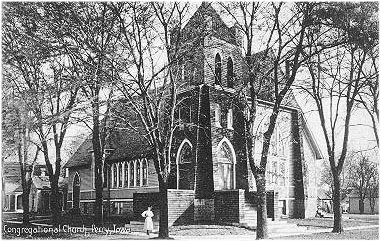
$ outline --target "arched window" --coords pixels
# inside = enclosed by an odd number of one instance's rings
[[[278,181],[280,186],[285,186],[286,184],[286,161],[285,159],[281,159],[279,163],[279,174],[278,174],[279,176]]]
[[[215,104],[215,124],[217,127],[221,127],[221,108],[219,104]]]
[[[230,143],[226,140],[222,140],[222,142],[220,142],[217,154],[218,164],[218,175],[219,185],[221,189],[234,189],[235,187],[235,156],[234,151]]]
[[[232,88],[234,87],[233,84],[233,62],[231,57],[229,57],[227,63],[227,86],[228,88]]]
[[[119,165],[118,174],[119,177],[118,178],[119,187],[122,187],[123,183],[123,165],[120,161]]]
[[[140,181],[141,176],[140,178],[141,170],[140,171],[141,167],[141,162],[142,161],[138,160],[136,162],[136,170],[135,174],[137,175],[135,175],[136,181],[136,186],[140,186],[141,182]]]
[[[221,85],[221,57],[219,53],[217,53],[215,59],[215,84],[217,85]]]
[[[233,110],[231,109],[229,109],[227,115],[227,128],[229,129],[233,129]]]
[[[271,161],[272,165],[272,172],[271,183],[273,184],[277,184],[278,182],[278,177],[277,173],[278,175],[277,166],[277,160],[275,159]]]
[[[147,159],[144,159],[142,162],[142,184],[143,186],[147,186],[148,182],[148,163]]]
[[[114,162],[113,167],[113,186],[114,188],[117,187],[118,183],[118,179],[117,174],[118,176],[117,167],[117,166]]]
[[[129,170],[130,166],[129,162],[126,161],[124,165],[124,187],[128,187],[129,185]]]
[[[78,173],[76,173],[73,180],[73,192],[72,196],[73,200],[73,208],[77,210],[79,210],[80,198],[80,178]]]
[[[135,174],[134,170],[135,168],[135,161],[131,161],[133,162],[130,162],[129,169],[130,176],[129,177],[130,185],[128,186],[132,187],[135,186],[134,180]]]
[[[195,171],[194,158],[192,154],[192,145],[186,138],[180,146],[179,149],[177,156],[177,188],[180,189],[192,190],[194,189],[195,177]]]

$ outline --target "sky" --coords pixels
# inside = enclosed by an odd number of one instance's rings
[[[371,125],[371,120],[365,110],[356,110],[352,116],[352,124],[354,125],[350,130],[350,137],[349,141],[350,145],[350,149],[357,150],[366,150],[375,147],[374,135],[371,128],[363,125]],[[296,95],[298,103],[302,108],[310,129],[311,129],[314,136],[318,144],[322,151],[324,156],[326,156],[325,142],[320,123],[319,117],[316,111],[313,111],[314,107],[312,102],[308,101],[308,98],[302,95]],[[77,125],[69,128],[64,146],[63,160],[66,161],[78,146],[83,138],[90,133],[89,129],[83,125],[79,126]],[[190,12],[189,17],[193,14],[201,3],[202,2],[193,2],[190,7],[189,12]],[[225,22],[230,25],[232,24],[231,19],[224,19]],[[213,4],[217,9],[219,11],[217,2]],[[259,43],[255,46],[261,46]],[[262,49],[256,49],[259,51]],[[361,126],[357,124],[362,124]]]

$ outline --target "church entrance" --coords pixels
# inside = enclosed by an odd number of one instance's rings
[[[187,140],[183,140],[185,141],[180,146],[179,151],[177,157],[177,189],[186,190],[194,190],[195,184],[195,166],[194,157],[192,153],[192,147],[191,143]]]
[[[274,191],[267,191],[266,194],[266,198],[267,214],[267,218],[272,218],[270,219],[275,220],[274,205]]]

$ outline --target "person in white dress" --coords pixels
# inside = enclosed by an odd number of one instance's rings
[[[144,229],[146,232],[148,236],[151,230],[152,233],[153,227],[153,223],[152,218],[154,215],[152,211],[151,212],[152,207],[150,205],[145,212],[144,210],[144,212],[140,215],[145,218]]]

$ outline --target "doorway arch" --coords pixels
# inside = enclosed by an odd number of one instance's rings
[[[236,157],[235,152],[233,146],[229,140],[225,137],[220,141],[220,142],[217,147],[217,158],[218,174],[218,178],[219,188],[222,189],[235,189],[236,187]]]
[[[194,190],[195,182],[195,164],[194,157],[192,151],[193,147],[191,143],[188,139],[184,139],[180,146],[179,147],[177,154],[176,160],[177,178],[177,189],[190,190]]]

